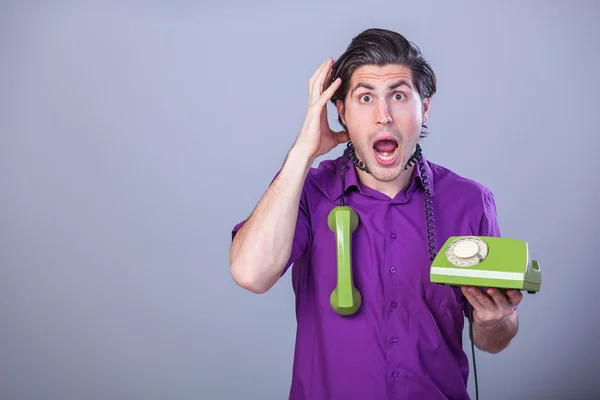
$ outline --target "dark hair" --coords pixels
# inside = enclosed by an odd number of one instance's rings
[[[344,101],[349,88],[350,79],[354,71],[358,68],[365,65],[373,65],[382,66],[392,64],[400,64],[410,69],[413,81],[422,99],[431,97],[436,91],[436,80],[435,73],[422,55],[419,48],[400,34],[389,30],[373,28],[364,31],[354,38],[346,50],[334,64],[332,70],[332,81],[338,77],[342,77],[342,83],[331,100],[335,105],[337,100]],[[428,135],[427,127],[423,124],[421,132],[421,139]],[[339,123],[347,130],[340,116],[338,116]]]

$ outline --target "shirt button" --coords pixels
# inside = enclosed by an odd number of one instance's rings
[[[393,336],[392,338],[392,342],[397,343],[399,339],[398,338],[397,336]]]
[[[390,270],[391,273],[394,274],[395,274],[397,270],[396,269],[395,267],[391,267]]]
[[[391,307],[394,308],[396,308],[398,304],[396,301],[392,301],[391,303]]]
[[[398,377],[399,376],[399,372],[396,370],[395,369],[392,373],[392,374],[394,377]]]
[[[391,233],[390,236],[392,239],[396,239],[397,235],[396,233]]]

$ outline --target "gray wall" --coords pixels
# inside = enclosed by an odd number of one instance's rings
[[[288,274],[268,293],[259,297],[236,287],[229,276],[228,253],[231,227],[250,213],[282,162],[301,125],[305,112],[308,77],[327,56],[337,57],[355,34],[373,25],[399,30],[420,46],[437,72],[440,87],[432,102],[430,136],[423,145],[427,157],[488,186],[495,192],[503,235],[527,240],[543,269],[544,285],[540,294],[523,298],[520,334],[509,349],[495,357],[477,352],[481,399],[580,399],[600,396],[597,301],[599,150],[598,126],[600,7],[595,1],[509,2],[354,1],[256,5],[183,1],[70,3],[66,2],[3,1],[0,13],[0,399],[284,399],[288,394],[295,330],[293,297]]]

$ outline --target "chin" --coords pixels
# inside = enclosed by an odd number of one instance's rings
[[[403,173],[404,169],[400,164],[386,167],[382,167],[376,162],[368,166],[370,173],[373,177],[379,181],[384,182],[391,182],[397,179]]]

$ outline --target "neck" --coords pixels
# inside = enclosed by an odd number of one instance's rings
[[[409,187],[415,166],[413,165],[404,170],[403,170],[397,178],[391,181],[383,182],[376,179],[371,174],[359,169],[355,167],[356,173],[358,178],[361,183],[393,199],[403,190]]]

